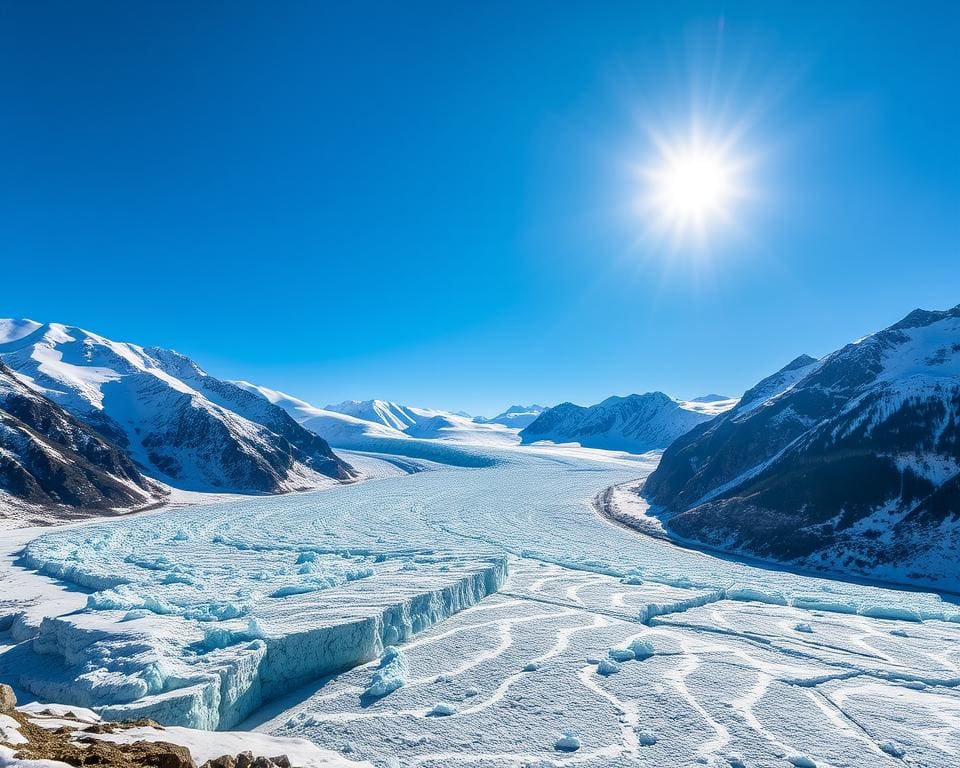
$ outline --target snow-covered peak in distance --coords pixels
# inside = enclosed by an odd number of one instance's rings
[[[330,413],[303,400],[283,392],[241,380],[236,380],[231,383],[247,391],[265,398],[269,402],[282,408],[286,411],[296,420],[300,422],[313,416],[324,415]]]
[[[711,416],[715,416],[725,412],[735,407],[739,403],[739,398],[731,398],[726,396],[711,394],[686,401],[682,400],[677,401],[680,405],[684,409]]]
[[[710,419],[712,415],[660,392],[651,392],[642,395],[612,396],[598,404],[588,407],[565,403],[546,410],[520,433],[523,443],[546,441],[558,443],[576,442],[585,447],[641,453],[665,448],[677,438],[699,424]]]
[[[458,439],[465,437],[467,432],[479,430],[468,425],[475,424],[472,417],[465,413],[410,406],[382,399],[350,400],[337,404],[326,406],[325,411],[343,414],[374,423],[383,425],[411,436],[429,438],[451,436],[451,431],[458,434]],[[480,428],[480,432],[489,432]]]
[[[0,344],[0,358],[33,390],[49,398],[128,453],[147,473],[176,487],[194,490],[223,490],[271,492],[310,487],[325,481],[351,478],[351,469],[336,457],[323,440],[298,425],[282,409],[230,383],[209,375],[190,359],[174,351],[114,341],[80,328],[56,323],[43,324],[22,320],[1,320],[0,331],[7,340]]]
[[[532,404],[527,406],[521,405],[513,405],[501,413],[491,418],[476,417],[474,420],[478,423],[495,423],[515,428],[522,429],[529,425],[542,413],[547,410],[547,407],[536,404]]]
[[[301,399],[283,392],[243,381],[235,381],[236,385],[267,400],[283,409],[302,426],[318,435],[335,447],[361,449],[372,447],[373,442],[384,438],[401,439],[405,437],[404,433],[379,421],[370,421],[347,414],[317,407]]]

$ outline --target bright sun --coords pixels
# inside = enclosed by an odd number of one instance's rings
[[[681,225],[693,224],[702,226],[710,219],[723,215],[734,191],[732,169],[719,152],[694,149],[677,153],[670,152],[664,159],[663,167],[653,172],[653,198],[662,215],[672,224]]]
[[[704,154],[693,154],[675,158],[664,171],[660,184],[659,195],[665,211],[671,215],[698,219],[722,209],[727,195],[729,183],[729,175],[722,162],[718,157]]]
[[[653,230],[671,236],[677,244],[691,236],[704,245],[708,239],[708,232],[718,225],[730,225],[732,221],[732,208],[742,194],[741,166],[721,147],[712,147],[695,141],[683,146],[658,142],[660,156],[655,166],[644,169],[645,185],[644,205],[645,217]]]

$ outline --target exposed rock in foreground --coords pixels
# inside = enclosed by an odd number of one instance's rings
[[[889,328],[848,345],[818,361],[802,356],[746,393],[737,408],[679,438],[666,452],[642,491],[674,534],[712,547],[818,569],[960,591],[960,306],[941,312],[915,311]]]
[[[147,719],[121,722],[105,722],[87,708],[34,704],[17,709],[9,701],[16,701],[9,686],[0,685],[0,765],[7,765],[12,759],[19,768],[54,768],[95,765],[104,768],[236,768],[361,768],[368,765],[347,760],[336,753],[321,749],[303,739],[285,739],[252,732],[209,732],[178,728],[167,728]]]

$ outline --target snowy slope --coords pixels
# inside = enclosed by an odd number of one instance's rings
[[[302,423],[305,419],[315,416],[320,416],[334,413],[312,405],[305,401],[283,392],[241,380],[230,382],[238,387],[261,397],[283,409],[298,422]]]
[[[438,412],[430,412],[423,409],[415,409],[385,400],[374,399],[362,401],[351,400],[336,404],[326,406],[325,410],[344,414],[367,421],[381,424],[402,432],[422,419],[438,415]]]
[[[284,410],[234,385],[208,375],[189,359],[173,351],[115,342],[82,329],[56,324],[39,324],[28,321],[2,321],[0,334],[8,340],[0,345],[0,358],[32,389],[57,403],[128,453],[150,474],[178,488],[273,493],[351,477],[350,468],[336,457],[321,438],[298,425]]]
[[[513,428],[522,429],[528,426],[542,413],[549,408],[536,404],[532,404],[528,406],[518,405],[513,405],[501,413],[491,418],[476,417],[474,420],[479,423],[492,423],[499,424]]]
[[[806,565],[870,576],[929,582],[929,573],[942,571],[945,562],[960,570],[960,306],[944,312],[915,311],[895,325],[850,344],[818,361],[802,356],[749,391],[737,408],[681,438],[665,452],[661,465],[645,484],[644,495],[663,509],[669,528],[677,535],[714,546]]]
[[[16,503],[21,513],[33,506],[46,508],[57,519],[66,519],[85,513],[138,508],[161,499],[165,496],[161,488],[146,478],[122,451],[105,441],[101,436],[51,401],[39,395],[25,385],[4,365],[0,362],[0,491],[12,498],[5,504],[0,501],[0,518]],[[19,515],[29,520],[46,521],[49,517],[38,510],[33,514]],[[51,507],[63,508],[56,513]]]
[[[576,442],[585,447],[642,453],[666,447],[678,437],[698,425],[712,418],[711,414],[690,408],[660,392],[630,395],[626,397],[612,397],[594,406],[584,407],[569,403],[564,403],[547,410],[519,434],[524,443],[547,441],[562,443]]]

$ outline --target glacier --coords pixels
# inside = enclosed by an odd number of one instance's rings
[[[587,766],[715,764],[788,765],[790,757],[830,766],[897,766],[895,751],[920,765],[949,765],[948,755],[960,749],[960,606],[939,594],[821,578],[693,551],[614,523],[598,512],[600,498],[638,499],[625,489],[654,470],[659,453],[638,456],[560,446],[468,446],[386,438],[344,458],[374,480],[328,490],[235,500],[55,529],[17,531],[0,552],[0,675],[30,697],[90,708],[107,718],[150,717],[164,724],[206,729],[251,728],[278,736],[304,738],[377,765],[556,765],[573,758]],[[567,754],[554,747],[570,730],[580,748]]]

